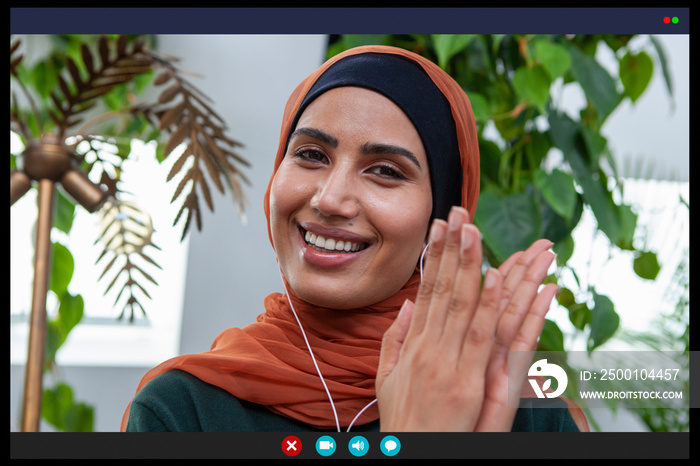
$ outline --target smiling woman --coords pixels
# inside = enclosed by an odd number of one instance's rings
[[[357,87],[341,87],[326,92],[308,106],[301,117],[272,183],[270,197],[270,221],[274,245],[281,269],[295,293],[311,304],[339,309],[352,309],[374,304],[395,294],[413,274],[426,239],[432,203],[427,159],[419,135],[408,118],[397,105],[377,92]],[[335,252],[339,244],[343,244],[343,252]],[[346,242],[350,244],[350,252],[344,252]]]
[[[481,244],[478,230],[471,223],[479,192],[479,156],[474,119],[466,94],[452,78],[429,60],[399,48],[372,46],[352,49],[329,60],[295,89],[286,106],[274,170],[265,197],[268,232],[278,260],[285,293],[273,293],[264,300],[265,312],[250,326],[223,330],[208,352],[180,356],[160,364],[145,375],[123,419],[122,431],[301,431],[323,429],[414,431],[578,430],[587,426],[579,411],[559,400],[552,409],[535,409],[532,402],[521,408],[508,405],[508,383],[523,385],[527,367],[507,368],[507,351],[533,351],[556,287],[548,284],[539,290],[553,257],[550,241],[541,240],[486,273],[482,284]]]

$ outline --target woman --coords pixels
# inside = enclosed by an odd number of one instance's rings
[[[508,405],[508,376],[506,358],[509,350],[533,350],[557,286],[547,285],[537,292],[553,259],[549,241],[541,240],[486,273],[482,289],[480,233],[471,223],[479,192],[479,158],[475,124],[468,98],[453,79],[430,61],[405,50],[380,46],[354,48],[329,60],[297,87],[286,105],[274,171],[264,200],[269,234],[279,265],[285,294],[274,293],[265,299],[265,312],[250,326],[222,331],[208,352],[177,357],[148,371],[124,416],[122,430],[236,431],[297,431],[320,429],[371,431],[578,430],[565,404],[558,409],[519,409]],[[526,367],[513,377],[522,383]]]

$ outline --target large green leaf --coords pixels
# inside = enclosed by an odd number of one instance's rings
[[[537,170],[534,175],[534,180],[535,184],[554,211],[566,219],[571,220],[575,210],[577,201],[577,193],[575,188],[573,176],[558,169],[553,169],[549,174],[542,170]]]
[[[491,114],[490,106],[488,100],[481,94],[475,92],[471,92],[467,91],[467,93],[474,115],[476,122],[486,122],[490,118]]]
[[[619,104],[621,97],[617,91],[615,81],[610,75],[592,55],[585,54],[576,47],[569,47],[569,51],[571,55],[571,71],[574,77],[583,90],[587,98],[594,106],[597,112],[598,121],[601,122],[605,120]]]
[[[63,340],[67,336],[70,331],[79,323],[82,318],[84,309],[84,301],[81,295],[72,295],[69,293],[65,293],[61,298],[58,312],[60,328],[63,334]]]
[[[637,254],[633,262],[633,269],[639,277],[649,280],[654,280],[660,271],[660,266],[656,254],[649,251],[643,251]]]
[[[565,75],[571,64],[571,56],[568,50],[562,45],[546,40],[536,40],[533,45],[534,58],[542,64],[552,80]]]
[[[654,66],[651,58],[646,52],[642,51],[636,54],[629,52],[621,58],[619,62],[620,72],[620,77],[625,89],[625,93],[634,103],[644,92],[652,78]]]
[[[74,260],[72,255],[68,248],[60,243],[53,243],[52,269],[50,283],[51,281],[50,289],[59,297],[66,293],[74,271]]]
[[[54,215],[54,226],[65,233],[69,233],[72,226],[75,215],[75,204],[68,199],[61,188],[56,190],[57,196]]]
[[[445,70],[450,59],[456,54],[463,50],[475,36],[467,34],[433,34],[431,37],[438,61],[438,65]]]
[[[90,432],[93,430],[94,418],[94,409],[84,403],[75,402],[72,388],[64,383],[59,383],[53,388],[48,388],[43,391],[42,400],[42,415],[45,420],[60,430],[67,432]]]
[[[586,143],[581,126],[565,115],[557,112],[550,112],[549,116],[550,128],[550,135],[555,146],[561,150],[583,192],[583,197],[585,201],[591,208],[598,224],[598,228],[606,234],[613,244],[626,249],[630,248],[636,222],[636,216],[631,210],[629,206],[616,204],[611,193],[607,187],[607,180],[600,168],[590,165],[591,157],[587,155],[589,144]]]
[[[513,77],[513,85],[519,97],[523,100],[527,100],[544,112],[544,108],[549,95],[551,79],[541,64],[530,67],[521,67],[516,70]]]
[[[486,244],[500,262],[506,259],[515,252],[524,250],[540,237],[541,225],[541,215],[538,207],[530,196],[524,193],[517,193],[509,195],[502,199],[494,193],[484,191],[480,196],[479,205],[473,222],[478,226],[482,233]]]
[[[557,324],[550,320],[546,319],[538,344],[538,351],[558,351],[556,352],[564,351],[564,339],[563,334]]]
[[[593,291],[594,301],[594,307],[591,314],[590,332],[588,343],[588,350],[591,351],[603,344],[612,337],[619,327],[620,319],[614,308],[614,304],[607,296],[598,294]]]

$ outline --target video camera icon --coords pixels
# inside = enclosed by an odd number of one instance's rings
[[[335,452],[336,448],[336,442],[332,437],[328,436],[322,436],[317,440],[316,445],[316,449],[319,454],[323,456],[330,456]]]
[[[367,452],[369,447],[369,443],[364,437],[360,436],[354,436],[350,441],[348,445],[349,450],[351,454],[357,457],[364,456]]]

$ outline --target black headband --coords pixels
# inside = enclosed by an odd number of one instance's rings
[[[455,126],[449,103],[445,97],[421,67],[413,61],[397,55],[376,53],[364,53],[343,58],[335,63],[319,77],[305,97],[293,119],[287,139],[287,144],[304,109],[317,97],[330,89],[346,86],[354,86],[366,88],[378,92],[391,100],[405,112],[420,135],[428,160],[433,201],[432,218],[446,219],[451,206],[461,204],[462,179],[462,168]]]

